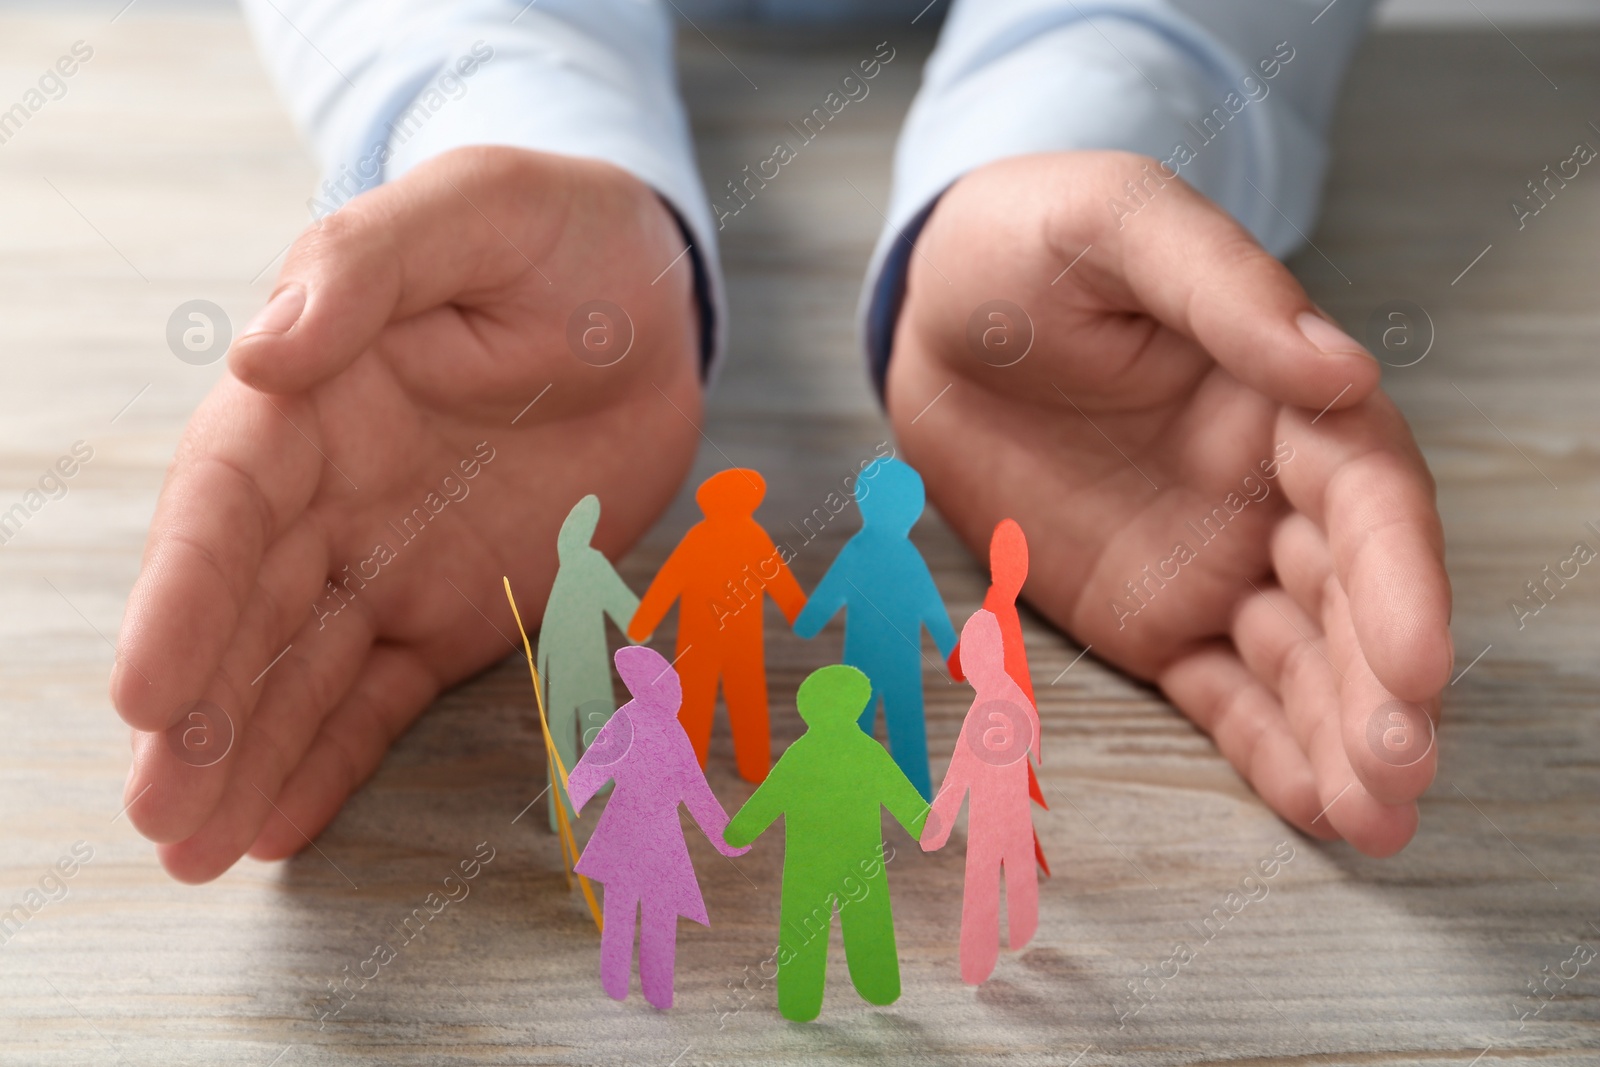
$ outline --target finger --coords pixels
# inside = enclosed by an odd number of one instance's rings
[[[1299,741],[1294,737],[1275,697],[1224,642],[1213,642],[1177,660],[1160,674],[1157,680],[1163,692],[1212,738],[1221,753],[1272,809],[1303,832],[1326,840],[1338,836],[1330,823],[1316,820],[1322,806],[1313,769]]]
[[[226,377],[191,419],[158,501],[141,570],[129,599],[110,687],[113,704],[127,723],[139,730],[160,731],[174,723],[182,707],[202,692],[216,672],[259,577],[265,551],[303,511],[318,485],[322,459],[289,419],[298,414],[302,425],[309,423],[301,408],[286,399],[275,403]]]
[[[136,734],[135,757],[125,788],[125,800],[143,795],[144,801],[129,816],[141,833],[158,842],[179,841],[193,834],[210,816],[221,796],[236,751],[231,745],[251,719],[260,698],[266,691],[265,678],[296,628],[302,624],[326,567],[326,548],[320,534],[305,523],[294,528],[270,550],[262,567],[262,577],[220,668],[202,695],[203,714],[221,717],[225,722],[202,721],[196,744],[184,744],[192,732],[181,722],[164,732]],[[229,751],[214,755],[210,745],[229,743]]]
[[[1122,276],[1130,297],[1128,311],[1146,311],[1165,325],[1200,344],[1236,377],[1275,399],[1316,411],[1331,403],[1337,408],[1354,404],[1376,388],[1382,371],[1374,358],[1313,305],[1296,278],[1228,214],[1180,180],[1155,174],[1147,204],[1131,219],[1114,219],[1097,200],[1092,217],[1102,220],[1101,242]],[[1083,244],[1068,237],[1060,254],[1076,254]],[[1151,180],[1140,170],[1139,180]]]
[[[1301,512],[1291,512],[1274,528],[1269,547],[1270,555],[1277,580],[1305,615],[1312,619],[1321,619],[1325,592],[1329,582],[1334,579],[1334,565],[1326,539],[1319,527]]]
[[[1235,610],[1229,634],[1242,661],[1278,701],[1295,740],[1309,757],[1317,731],[1338,722],[1340,675],[1326,649],[1326,640],[1319,627],[1281,587],[1270,585],[1247,594]]]
[[[1313,729],[1308,752],[1291,733],[1280,703],[1225,644],[1210,644],[1170,665],[1157,680],[1164,692],[1213,738],[1219,750],[1275,812],[1306,834],[1324,839],[1342,837],[1366,855],[1385,856],[1399,850],[1414,835],[1417,821],[1415,804],[1386,807],[1367,794],[1345,764],[1335,717],[1324,717],[1325,727]]]
[[[307,652],[291,651],[268,676],[269,689],[241,735],[237,759],[229,772],[221,798],[212,814],[194,834],[177,843],[159,845],[158,857],[172,876],[184,882],[204,882],[219,876],[240,858],[255,840],[286,780],[303,759],[327,716],[341,701],[361,671],[372,641],[372,630],[364,615],[357,613],[325,628],[318,639],[313,623],[296,632],[296,643]]]
[[[230,366],[240,379],[270,394],[300,392],[340,372],[373,343],[385,325],[447,302],[464,291],[514,284],[531,276],[541,289],[549,284],[536,266],[558,235],[560,211],[529,210],[531,206],[561,198],[559,189],[577,165],[529,153],[513,154],[469,147],[417,167],[403,179],[367,192],[304,231],[289,250],[273,298],[231,346]]]
[[[1452,594],[1444,565],[1444,537],[1435,505],[1433,480],[1402,419],[1390,400],[1379,392],[1354,410],[1329,413],[1315,422],[1305,412],[1285,411],[1280,417],[1280,433],[1295,449],[1295,459],[1282,465],[1283,487],[1291,503],[1324,529],[1338,582],[1348,598],[1351,621],[1364,659],[1383,687],[1399,698],[1426,705],[1434,700],[1448,681],[1454,653],[1448,627]]]
[[[1345,679],[1342,694],[1342,735],[1348,761],[1367,792],[1383,803],[1400,804],[1417,800],[1432,782],[1437,770],[1438,750],[1435,738],[1441,700],[1436,696],[1425,704],[1398,699],[1383,686],[1370,668],[1351,624],[1348,600],[1336,585],[1330,590],[1325,614],[1332,653],[1344,666]]]
[[[1281,588],[1268,586],[1244,599],[1235,615],[1232,635],[1244,661],[1275,693],[1288,723],[1314,772],[1324,807],[1317,821],[1326,821],[1361,852],[1386,856],[1404,846],[1416,829],[1414,796],[1380,798],[1361,781],[1354,788],[1345,788],[1361,778],[1353,766],[1343,727],[1341,704],[1356,677],[1343,653]]]
[[[346,799],[375,772],[388,748],[436,696],[440,684],[416,656],[381,643],[375,646],[356,683],[320,729],[314,742],[275,799],[275,805],[248,851],[259,860],[277,860],[298,852],[332,820]],[[738,856],[748,849],[729,852]]]

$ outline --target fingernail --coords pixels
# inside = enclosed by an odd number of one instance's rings
[[[277,293],[261,311],[254,317],[240,334],[240,339],[265,334],[279,335],[288,331],[302,314],[306,301],[305,291],[297,285],[291,285]]]
[[[1299,314],[1296,319],[1296,324],[1309,342],[1325,355],[1358,355],[1373,358],[1364,346],[1333,324],[1312,312],[1307,311]]]

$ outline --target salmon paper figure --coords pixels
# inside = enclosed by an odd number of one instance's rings
[[[854,491],[864,525],[845,545],[793,624],[797,635],[813,638],[840,609],[846,611],[843,662],[861,670],[871,680],[872,692],[860,720],[860,727],[871,736],[881,698],[889,744],[894,760],[925,800],[932,796],[923,703],[921,633],[926,626],[944,657],[952,654],[957,635],[926,563],[908,535],[924,511],[925,491],[921,477],[911,466],[892,458],[880,458],[864,469]]]
[[[600,517],[600,500],[592,493],[579,500],[562,524],[557,539],[558,567],[539,630],[537,672],[546,687],[546,706],[551,736],[565,766],[571,767],[578,756],[577,735],[587,744],[598,734],[615,710],[605,628],[606,615],[620,628],[625,628],[639,605],[639,598],[624,583],[608,559],[590,543]],[[557,803],[568,803],[558,775],[554,775],[549,814],[551,830],[558,830]]]
[[[945,779],[921,834],[921,847],[929,852],[945,845],[964,797],[969,797],[966,865],[960,937],[960,966],[963,982],[979,985],[991,975],[998,957],[1000,878],[1005,877],[1009,947],[1017,951],[1031,939],[1038,925],[1038,885],[1031,814],[1027,756],[1039,735],[1039,721],[1033,705],[1006,670],[1001,630],[994,614],[981,609],[968,620],[961,637],[961,664],[976,692],[957,741]]]
[[[1007,518],[1000,521],[993,532],[990,547],[991,584],[983,601],[983,609],[995,615],[1001,630],[1006,671],[1021,689],[1030,704],[1037,710],[1025,643],[1016,602],[1027,577],[1029,566],[1028,545],[1022,528],[1015,520]],[[1042,808],[1049,809],[1031,762],[1028,766],[1028,781],[1030,796]],[[965,680],[961,669],[959,644],[951,653],[947,665],[952,678],[958,681]],[[1036,862],[1048,877],[1051,873],[1036,832],[1034,842]],[[1042,765],[1042,735],[1033,745],[1034,762]]]
[[[709,920],[686,845],[678,810],[681,803],[721,854],[732,857],[748,852],[723,841],[728,816],[710,789],[677,715],[681,699],[680,677],[660,654],[643,646],[617,650],[614,664],[633,698],[612,716],[568,776],[572,802],[580,811],[608,779],[616,784],[575,871],[604,884],[601,985],[613,999],[625,1000],[629,988],[636,917],[639,921],[639,971],[645,999],[662,1010],[672,1005],[677,920],[680,915],[708,927]]]
[[[791,623],[805,604],[805,596],[768,534],[752,517],[765,495],[765,480],[754,470],[733,468],[711,476],[698,487],[695,498],[706,518],[691,528],[655,576],[629,626],[628,634],[635,642],[647,639],[677,600],[680,610],[674,663],[684,685],[681,718],[702,768],[706,765],[719,679],[722,685],[740,776],[751,782],[763,782],[771,764],[768,703],[764,657],[763,595],[770,595]]]

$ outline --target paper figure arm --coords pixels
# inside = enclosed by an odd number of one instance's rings
[[[783,812],[790,789],[781,757],[766,779],[727,824],[722,836],[725,841],[736,848],[748,846],[772,825]]]
[[[913,839],[919,839],[931,808],[883,747],[863,734],[862,738],[876,750],[870,763],[879,801]]]
[[[690,546],[694,531],[691,530],[669,556],[655,576],[626,627],[627,636],[634,642],[640,642],[648,639],[684,590],[690,568],[689,555],[692,550]]]
[[[959,640],[947,657],[946,662],[947,671],[952,679],[957,682],[962,682],[966,680],[960,661],[960,645]]]
[[[921,564],[917,584],[922,587],[917,591],[921,607],[922,620],[939,649],[941,655],[948,659],[954,654],[958,639],[947,610],[934,580],[920,554],[917,561]]]
[[[792,620],[794,632],[800,637],[808,639],[815,637],[834,615],[844,608],[848,600],[848,584],[844,576],[848,566],[849,548],[848,544],[829,568],[797,616]]]
[[[956,748],[944,780],[929,810],[920,838],[921,848],[925,851],[932,851],[943,847],[947,842],[964,799],[972,784],[971,768],[968,759],[962,757],[966,747],[959,735]]]
[[[619,732],[631,730],[631,723],[620,727],[619,723],[628,719],[627,712],[618,712],[604,725],[584,754],[570,770],[568,777],[568,794],[575,811],[581,812],[584,805],[611,779],[616,766],[615,755],[616,749],[626,742],[626,732],[622,741],[613,736]],[[597,762],[597,758],[608,758],[612,761],[602,764]],[[597,752],[602,757],[593,758]]]
[[[682,800],[698,826],[720,853],[730,857],[742,855],[750,851],[751,845],[739,847],[729,845],[724,839],[723,835],[730,821],[726,811],[711,790],[705,776],[692,761]]]
[[[1025,699],[1022,702],[1028,715],[1032,728],[1032,742],[1030,748],[1034,764],[1042,767],[1042,723],[1036,707],[1033,701]]]
[[[618,628],[627,631],[640,606],[640,598],[631,590],[612,566],[601,556],[603,564],[601,583],[604,609]]]
[[[786,619],[793,623],[807,602],[806,595],[777,550],[768,540],[768,544],[771,549],[771,555],[765,558],[759,566],[767,592],[783,613]],[[769,563],[776,565],[777,575],[769,579],[764,576]]]

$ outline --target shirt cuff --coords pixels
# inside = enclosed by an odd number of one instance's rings
[[[1233,216],[1277,256],[1293,250],[1313,224],[1326,155],[1319,131],[1272,90],[1272,81],[1292,65],[1292,44],[1277,55],[1238,57],[1198,24],[1162,2],[1062,3],[1058,0],[989,0],[957,5],[949,17],[899,141],[888,219],[870,263],[858,317],[872,379],[881,399],[913,243],[941,194],[965,173],[1000,159],[1041,152],[1096,149],[1130,151],[1163,160]],[[1223,113],[1212,133],[1202,122],[1215,108]]]
[[[673,25],[658,5],[619,0],[545,0],[510,22],[502,3],[463,3],[428,36],[430,44],[384,59],[395,73],[384,79],[386,90],[369,89],[364,128],[329,138],[339,149],[329,161],[329,207],[452,149],[474,145],[501,145],[608,162],[634,176],[658,192],[683,229],[695,275],[695,299],[700,316],[702,373],[709,381],[722,361],[726,303],[710,210],[693,156],[687,119],[677,91],[672,55]]]

